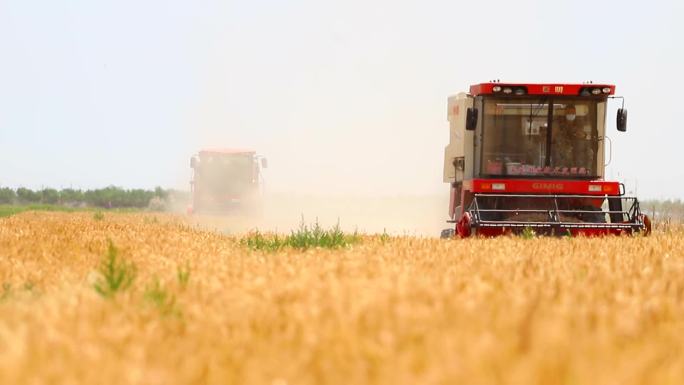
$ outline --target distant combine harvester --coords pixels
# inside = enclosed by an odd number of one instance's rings
[[[260,211],[263,185],[262,169],[267,167],[267,160],[252,150],[226,149],[203,149],[191,158],[190,166],[193,170],[191,185],[192,198],[188,213],[213,214],[253,214]]]

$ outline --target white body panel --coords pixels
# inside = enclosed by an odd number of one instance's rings
[[[605,135],[606,131],[605,127],[606,119],[606,102],[602,102],[597,104],[597,128],[599,140],[598,146],[597,163],[597,172],[600,179],[604,179],[605,175],[605,146],[606,142]]]
[[[465,122],[467,109],[473,107],[473,99],[467,93],[460,93],[448,98],[447,120],[449,121],[449,144],[445,147],[443,179],[444,183],[450,183],[461,181],[465,178],[472,178],[473,174],[473,162],[474,156],[473,152],[474,148],[473,144],[474,132],[465,130]],[[459,170],[455,167],[454,162],[458,158],[464,158],[463,170]]]

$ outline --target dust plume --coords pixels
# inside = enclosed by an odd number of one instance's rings
[[[256,229],[267,232],[288,233],[303,224],[310,225],[317,223],[326,228],[338,225],[346,232],[373,233],[385,233],[393,235],[411,235],[437,237],[442,229],[449,226],[445,222],[445,208],[448,204],[448,199],[437,195],[411,196],[395,196],[375,197],[360,195],[320,195],[288,193],[271,193],[265,195],[262,214],[248,215],[235,213],[219,215],[193,215],[191,221],[207,228],[229,234],[240,234]]]
[[[248,218],[235,228],[255,227],[288,232],[304,219],[308,224],[317,220],[324,225],[339,223],[344,229],[374,232],[388,232],[438,236],[440,230],[447,227],[448,186],[442,182],[443,149],[448,139],[448,128],[445,116],[447,92],[428,88],[420,79],[401,76],[412,62],[410,57],[389,69],[383,60],[361,63],[359,53],[337,56],[352,47],[329,49],[326,37],[306,36],[317,51],[316,60],[309,60],[311,55],[298,55],[300,47],[291,45],[294,40],[280,41],[280,36],[264,36],[258,30],[253,33],[250,47],[235,36],[225,36],[215,42],[214,54],[203,69],[202,86],[185,122],[187,137],[184,157],[188,158],[203,147],[249,148],[268,159],[268,168],[263,172],[264,211],[261,219]],[[185,167],[179,179],[189,181],[190,169]],[[378,57],[389,54],[379,41]],[[254,49],[262,41],[269,51]]]

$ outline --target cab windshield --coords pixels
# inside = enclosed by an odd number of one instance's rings
[[[485,99],[482,130],[481,174],[489,176],[546,176],[578,178],[597,177],[598,144],[599,138],[597,127],[597,100],[563,99],[552,100],[545,99]]]
[[[208,190],[217,195],[237,195],[242,193],[250,187],[254,182],[254,163],[252,155],[210,155],[203,158],[199,170],[204,191]]]

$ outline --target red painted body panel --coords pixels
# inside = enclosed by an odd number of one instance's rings
[[[497,236],[510,234],[520,230],[509,227],[480,227],[474,228],[473,218],[467,208],[474,195],[480,193],[484,194],[497,195],[511,194],[511,199],[521,199],[521,196],[530,195],[530,199],[544,195],[561,197],[565,195],[577,206],[588,205],[599,208],[607,196],[621,197],[623,193],[620,182],[597,180],[540,179],[508,179],[504,178],[490,179],[477,178],[477,179],[464,180],[460,198],[461,205],[458,212],[451,212],[451,217],[455,222],[455,234],[461,237],[467,237],[475,234],[481,236]],[[636,230],[632,228],[597,227],[592,222],[585,228],[571,228],[566,230],[570,235],[595,236],[633,234]],[[456,191],[452,189],[451,206],[455,205]],[[650,230],[650,225],[646,229],[647,234]],[[493,189],[497,184],[500,189]],[[547,232],[552,230],[548,229],[542,230]],[[575,196],[581,196],[586,198],[580,198]]]
[[[620,182],[576,180],[548,179],[502,179],[479,179],[465,180],[463,183],[463,190],[476,193],[546,194],[553,195],[595,195],[599,196],[608,195],[620,195]],[[504,189],[494,189],[503,185]],[[594,186],[590,191],[590,186]]]
[[[470,86],[470,94],[474,96],[480,95],[491,94],[506,96],[513,96],[510,94],[504,94],[501,92],[494,92],[493,87],[498,86],[503,88],[508,87],[525,87],[527,91],[525,95],[540,95],[547,96],[551,95],[568,96],[579,96],[582,89],[587,88],[610,88],[610,92],[606,94],[602,93],[594,96],[604,96],[614,95],[616,86],[607,84],[548,84],[500,83],[481,83]]]

